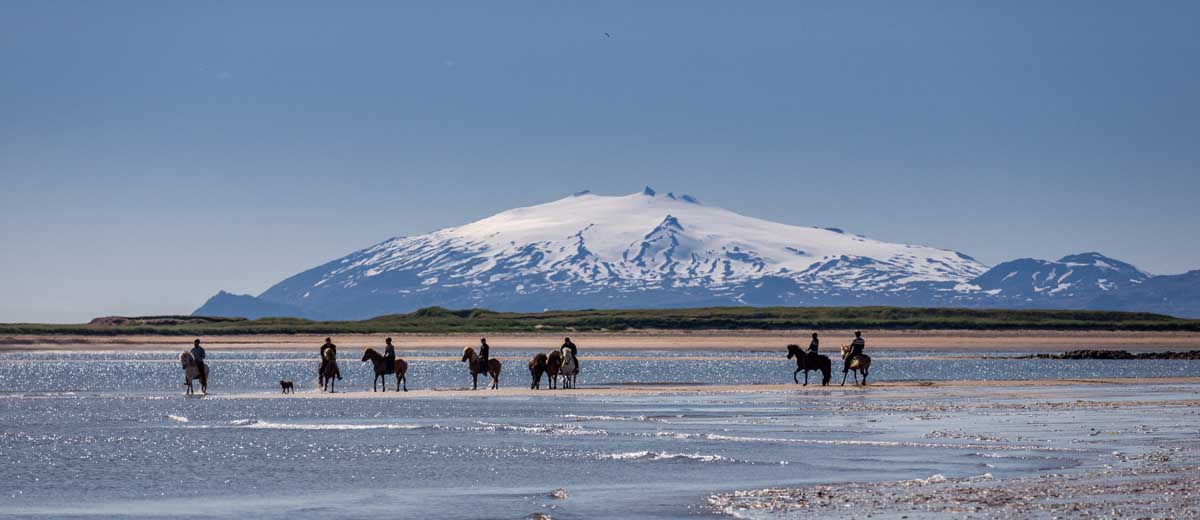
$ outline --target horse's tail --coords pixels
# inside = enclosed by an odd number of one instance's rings
[[[831,363],[830,359],[826,356],[822,356],[821,363],[822,381],[822,385],[828,385],[831,378]]]

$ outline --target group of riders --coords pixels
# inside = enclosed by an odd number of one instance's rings
[[[325,337],[325,341],[319,350],[320,364],[316,372],[323,376],[329,368],[340,382],[342,378],[342,372],[337,365],[337,348],[332,337]],[[209,365],[204,363],[205,353],[199,339],[192,342],[192,349],[187,353],[191,355],[191,362],[185,361],[184,370],[190,365],[196,367],[199,377],[208,378]],[[392,345],[390,336],[384,341],[383,354],[383,369],[386,374],[396,370],[396,346]],[[578,355],[581,349],[568,337],[563,337],[563,345],[558,347],[559,352],[571,351],[571,357],[575,359],[575,369],[574,376],[580,374],[580,364],[578,364]],[[487,344],[487,337],[479,337],[479,366],[487,366],[487,361],[491,359],[491,346]]]
[[[326,368],[332,368],[335,379],[342,379],[337,363],[336,346],[328,336],[319,350],[320,358],[319,374],[326,374]],[[191,363],[203,378],[207,379],[208,367],[205,361],[206,353],[199,339],[195,339],[192,347],[188,353],[191,358]],[[847,373],[856,357],[863,355],[865,344],[861,331],[855,331],[849,353],[844,360],[843,373]],[[396,359],[395,349],[392,338],[388,337],[385,341],[383,357],[384,370],[388,372],[394,370]],[[574,374],[579,374],[578,346],[567,336],[559,348],[560,352],[569,350],[576,361]],[[485,338],[481,338],[479,350],[479,366],[487,367],[490,357],[490,346]],[[808,355],[819,356],[820,341],[818,333],[814,332],[807,350]],[[188,369],[186,361],[183,368]]]

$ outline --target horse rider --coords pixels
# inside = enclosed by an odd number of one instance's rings
[[[577,375],[579,372],[579,362],[577,354],[577,346],[573,343],[569,337],[565,337],[564,342],[560,348],[560,353],[564,354],[563,357],[565,360],[565,350],[569,349],[570,350],[575,361],[575,369],[572,375]]]
[[[809,346],[807,351],[809,355],[819,355],[819,344],[818,333],[814,332]]]
[[[201,343],[200,339],[195,339],[192,347],[190,351],[191,356],[200,376],[203,377],[207,377],[207,368],[205,364],[205,358],[206,354],[205,349],[201,347]]]
[[[392,343],[392,338],[388,337],[385,341],[386,345],[384,349],[384,353],[383,358],[385,373],[391,373],[395,371],[395,360],[396,358],[395,349]]]
[[[478,360],[477,372],[487,374],[488,372],[488,367],[490,351],[490,347],[485,338],[480,338],[480,350]]]
[[[336,363],[336,345],[332,343],[331,338],[327,337],[324,344],[320,348],[320,360],[321,358],[320,372],[323,376],[325,372],[326,364],[328,361],[325,354],[327,350],[331,352],[331,358],[333,359],[336,378],[341,381],[340,370]]]
[[[852,360],[857,356],[863,354],[863,350],[865,346],[865,341],[862,337],[862,331],[855,331],[855,337],[850,346],[851,348],[849,355],[847,355],[844,361],[844,365],[843,374],[849,371]]]

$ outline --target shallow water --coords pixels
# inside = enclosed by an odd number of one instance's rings
[[[822,482],[881,481],[990,474],[998,478],[1112,463],[1113,452],[1149,449],[1152,439],[1196,436],[1197,416],[1098,408],[1060,410],[1027,405],[1034,401],[1002,389],[930,390],[916,399],[910,389],[855,391],[813,388],[800,395],[785,392],[723,395],[585,396],[491,397],[483,390],[471,398],[327,399],[221,398],[222,394],[278,391],[276,380],[286,377],[302,381],[316,363],[294,353],[210,353],[214,373],[213,396],[191,400],[178,395],[179,371],[172,356],[159,353],[80,354],[18,353],[0,355],[0,516],[230,516],[270,518],[365,517],[523,518],[538,511],[556,518],[679,518],[717,514],[705,508],[706,497],[715,492]],[[945,379],[971,373],[981,379],[1059,377],[1064,362],[1076,377],[1197,374],[1193,362],[938,359],[924,355],[880,353],[878,379]],[[584,359],[584,385],[629,382],[772,383],[789,381],[792,366],[781,356],[727,351],[708,355],[714,359],[683,361],[668,353],[634,354],[645,359],[604,361]],[[1052,390],[1055,401],[1140,399],[1148,395],[1196,399],[1197,389],[1186,384],[1130,387],[1065,387]],[[412,356],[410,388],[463,386],[463,365],[435,353]],[[343,390],[369,387],[368,369],[343,359]],[[522,366],[510,383],[528,385],[527,373]],[[549,497],[558,487],[568,490],[565,500]],[[1122,435],[1092,435],[1099,426]],[[979,409],[980,401],[1004,406]]]
[[[883,351],[871,353],[874,360],[870,375],[871,381],[944,380],[1026,380],[1071,378],[1200,376],[1200,360],[1080,360],[1006,359],[997,357],[1021,355],[1017,352],[927,353],[921,352]],[[159,392],[179,385],[181,375],[176,366],[177,354],[155,352],[65,353],[58,352],[20,352],[0,354],[0,392]],[[795,366],[784,353],[721,351],[683,354],[675,351],[639,352],[594,350],[581,357],[580,384],[596,386],[637,383],[747,384],[790,383]],[[211,392],[277,390],[280,379],[291,379],[306,387],[315,384],[316,359],[307,352],[210,352],[209,359],[212,372]],[[467,382],[464,366],[451,351],[398,352],[409,363],[408,388],[459,388]],[[527,362],[534,351],[508,350],[497,357],[503,361],[502,384],[506,386],[529,386]],[[372,370],[359,360],[358,353],[345,349],[339,362],[344,380],[338,383],[344,389],[361,389],[371,384]],[[840,360],[834,360],[836,382],[840,382]],[[81,364],[87,366],[86,377],[78,377]],[[817,372],[811,372],[809,381],[820,380]]]

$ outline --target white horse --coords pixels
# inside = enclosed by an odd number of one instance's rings
[[[562,388],[574,388],[576,382],[578,365],[573,352],[569,349],[562,349],[562,355],[563,357],[559,374],[563,378]]]
[[[197,364],[190,352],[184,351],[179,357],[181,367],[184,373],[184,385],[187,388],[186,395],[194,395],[194,391],[193,380],[199,379],[201,386],[201,393],[207,396],[207,382],[209,371],[206,364]]]

